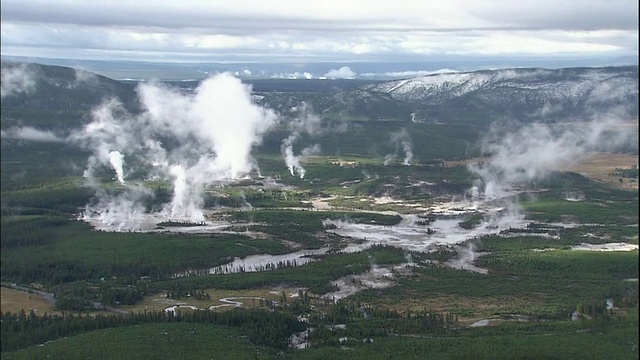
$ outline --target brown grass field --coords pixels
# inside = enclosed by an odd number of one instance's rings
[[[638,190],[638,178],[623,178],[613,175],[614,172],[621,170],[627,170],[638,166],[638,155],[628,154],[595,153],[589,155],[580,163],[572,167],[565,169],[582,174],[595,181],[607,183],[614,186],[630,190]],[[624,182],[619,182],[621,178]]]
[[[32,308],[37,315],[41,315],[45,313],[50,314],[60,314],[60,312],[55,311],[51,303],[47,302],[42,296],[35,294],[4,287],[0,288],[0,307],[2,313],[8,312],[17,313],[22,309],[28,313]]]

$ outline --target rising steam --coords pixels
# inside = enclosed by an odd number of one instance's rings
[[[205,186],[218,182],[232,180],[247,176],[258,168],[251,154],[252,149],[260,143],[265,132],[275,123],[276,115],[273,111],[260,107],[253,102],[250,87],[225,72],[210,78],[201,83],[192,95],[186,95],[159,83],[148,83],[140,85],[137,89],[143,112],[138,115],[129,115],[118,101],[112,100],[106,102],[92,112],[92,121],[81,130],[70,135],[68,139],[92,151],[85,174],[88,184],[99,188],[99,173],[109,167],[115,171],[115,179],[126,187],[123,193],[113,195],[101,190],[96,193],[100,199],[98,205],[87,209],[86,214],[116,223],[114,218],[127,219],[135,218],[142,212],[140,190],[130,184],[131,178],[125,183],[125,156],[127,166],[145,170],[148,178],[137,178],[138,183],[147,179],[172,182],[173,186],[172,201],[163,208],[162,215],[168,218],[200,221],[204,219],[202,209],[202,192]],[[135,225],[135,221],[124,221],[122,226]]]
[[[397,157],[397,153],[400,149],[404,154],[403,164],[408,166],[412,164],[413,158],[413,154],[412,150],[413,144],[410,136],[404,127],[401,131],[397,132],[391,134],[391,141],[396,148],[396,153],[386,155],[384,165],[388,165],[395,161]]]
[[[1,73],[0,98],[15,95],[21,93],[28,93],[36,89],[35,73],[25,64],[13,64],[5,66],[3,65]]]
[[[317,144],[302,150],[301,155],[295,155],[293,149],[293,143],[300,138],[302,134],[317,134],[320,130],[320,118],[312,113],[310,108],[306,103],[302,103],[299,107],[293,108],[292,111],[297,112],[298,116],[294,120],[289,123],[289,127],[292,132],[288,137],[284,139],[281,145],[281,152],[286,165],[292,177],[297,174],[300,178],[304,178],[306,171],[300,162],[305,158],[320,153],[320,146]]]
[[[39,142],[63,142],[64,138],[59,137],[51,131],[45,130],[41,130],[27,126],[22,127],[13,127],[6,130],[2,130],[0,133],[0,137],[3,138]]]
[[[473,197],[481,196],[490,199],[501,197],[511,188],[515,185],[528,183],[534,180],[544,178],[550,173],[579,163],[589,152],[611,150],[625,144],[631,144],[631,133],[618,130],[614,120],[607,121],[577,122],[569,125],[565,124],[551,125],[537,123],[521,127],[514,132],[506,133],[493,129],[489,137],[482,146],[483,151],[490,155],[490,160],[481,164],[472,164],[469,169],[480,177],[471,191]]]
[[[124,172],[123,168],[124,162],[124,155],[123,155],[118,151],[111,151],[109,154],[109,161],[111,165],[115,171],[117,180],[122,184],[124,184],[125,183],[124,178]]]

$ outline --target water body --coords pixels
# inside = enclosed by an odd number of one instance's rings
[[[218,274],[226,274],[272,270],[283,267],[301,266],[316,260],[312,256],[325,254],[330,248],[321,248],[314,250],[302,250],[286,254],[276,255],[265,254],[248,256],[244,258],[236,258],[231,262],[227,264],[207,269],[193,270],[175,274],[172,277],[181,277],[197,275]]]

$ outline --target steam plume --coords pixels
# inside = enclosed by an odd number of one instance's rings
[[[124,184],[125,183],[124,178],[124,172],[123,168],[124,160],[124,155],[123,155],[118,151],[111,151],[109,154],[109,161],[111,165],[114,169],[116,173],[116,177],[118,181],[122,184]]]
[[[303,133],[314,134],[320,132],[320,118],[316,115],[314,115],[309,107],[306,103],[302,103],[299,107],[294,107],[291,111],[298,112],[298,116],[288,124],[292,132],[288,137],[284,139],[281,145],[281,152],[286,165],[291,175],[299,174],[300,178],[304,178],[306,171],[300,162],[306,157],[319,153],[320,149],[318,144],[302,150],[302,155],[295,155],[293,149],[294,142],[298,140]]]
[[[212,77],[202,82],[193,94],[183,94],[160,83],[144,83],[137,88],[143,112],[137,115],[129,115],[118,101],[112,100],[106,102],[92,112],[93,121],[81,130],[70,135],[69,140],[93,151],[84,174],[89,185],[99,187],[100,182],[96,177],[100,169],[109,166],[115,170],[117,180],[124,185],[124,156],[128,159],[127,166],[145,170],[147,176],[156,180],[167,181],[173,183],[173,196],[171,202],[164,207],[163,217],[203,221],[202,203],[202,190],[209,184],[241,178],[258,169],[251,154],[252,148],[260,143],[265,132],[275,123],[276,113],[255,104],[251,96],[251,88],[225,72]],[[140,197],[125,191],[117,203],[119,211],[105,209],[93,211],[94,215],[101,216],[108,211],[110,217],[139,212]],[[115,202],[104,199],[99,206],[111,206]],[[141,181],[145,178],[129,179],[126,184],[128,189],[131,181]],[[103,191],[97,191],[98,196],[112,196]]]
[[[483,164],[472,164],[469,169],[481,177],[471,192],[477,196],[481,195],[489,199],[500,197],[504,195],[506,190],[517,184],[526,183],[546,177],[550,172],[562,169],[580,162],[588,152],[610,150],[630,141],[630,134],[613,130],[616,124],[615,120],[602,121],[583,122],[571,124],[549,125],[537,123],[525,126],[513,132],[504,135],[493,129],[491,135],[481,148],[492,157],[489,161]]]
[[[300,178],[304,178],[306,171],[300,164],[300,157],[294,155],[293,150],[293,142],[297,139],[299,135],[293,134],[288,137],[284,139],[281,148],[282,154],[284,158],[286,164],[289,171],[292,176],[297,173],[300,177]]]
[[[403,165],[411,165],[413,160],[412,141],[410,136],[404,127],[401,131],[397,132],[391,134],[391,141],[396,147],[396,153],[400,147],[404,153]],[[384,165],[388,165],[395,161],[397,156],[396,154],[387,154],[385,157]]]
[[[0,98],[2,98],[24,92],[25,93],[32,92],[35,88],[35,76],[26,64],[18,64],[14,65],[2,66],[1,77]]]
[[[29,141],[44,142],[61,142],[65,140],[57,136],[51,131],[41,130],[31,127],[25,126],[27,127],[12,127],[5,131],[3,129],[1,132],[1,137],[3,138],[23,140]]]

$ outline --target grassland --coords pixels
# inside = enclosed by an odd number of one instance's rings
[[[0,312],[4,313],[6,312],[17,313],[21,310],[28,311],[32,310],[37,314],[42,314],[46,313],[54,315],[55,311],[53,304],[45,300],[42,296],[35,294],[6,287],[2,287],[0,291]]]

